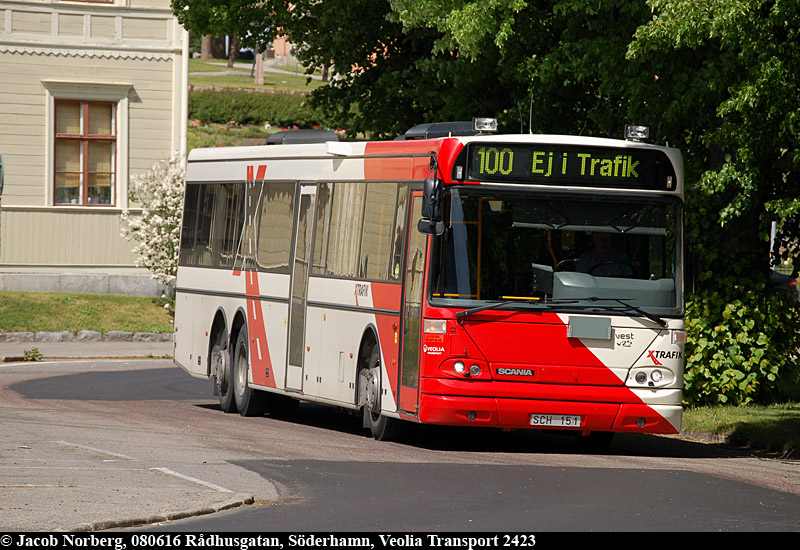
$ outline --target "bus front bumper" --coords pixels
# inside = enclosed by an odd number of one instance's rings
[[[620,403],[581,401],[562,401],[535,399],[435,395],[422,393],[420,397],[418,416],[419,422],[446,425],[494,427],[512,429],[530,428],[541,429],[564,429],[582,432],[593,431],[603,431],[666,434],[677,434],[680,430],[682,411],[681,405],[662,405],[638,403]],[[575,417],[580,417],[580,424],[574,423]]]

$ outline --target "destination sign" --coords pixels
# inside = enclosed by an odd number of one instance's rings
[[[467,166],[466,179],[483,182],[519,183],[554,185],[579,185],[597,187],[631,188],[649,190],[674,190],[676,186],[676,175],[667,155],[662,151],[628,148],[585,147],[541,144],[492,144],[472,143],[467,146]]]

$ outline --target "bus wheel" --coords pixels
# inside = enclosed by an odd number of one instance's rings
[[[592,450],[601,450],[607,448],[611,443],[614,436],[614,432],[595,431],[590,433],[587,435],[582,435],[580,434],[576,435],[576,440],[581,447]]]
[[[229,355],[228,350],[222,347],[223,343],[218,340],[213,346],[210,355],[210,359],[211,371],[215,378],[215,382],[216,386],[215,391],[218,396],[220,407],[225,413],[236,412],[231,381],[231,372]]]
[[[233,364],[233,393],[236,406],[242,416],[262,416],[265,411],[266,400],[263,393],[248,386],[248,376],[249,372],[248,357],[248,341],[246,328],[243,327],[239,332],[234,349]]]
[[[379,349],[376,345],[372,350],[367,365],[359,371],[359,402],[363,402],[363,412],[364,426],[369,428],[374,439],[381,441],[390,441],[399,439],[402,434],[402,421],[382,415],[380,411],[381,407],[380,401],[381,391],[381,370]]]

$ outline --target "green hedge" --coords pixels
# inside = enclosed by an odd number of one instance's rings
[[[325,122],[320,113],[308,105],[308,96],[298,94],[251,92],[240,90],[197,90],[189,92],[189,119],[200,120],[202,124],[213,123],[223,124],[235,120],[238,124],[255,125],[262,125],[268,122],[273,126],[290,126],[295,125],[301,128],[308,128],[316,125],[325,126]]]
[[[684,379],[684,401],[693,406],[722,404],[737,405],[752,403],[765,404],[784,401],[797,391],[797,384],[800,379],[800,364],[797,359],[800,342],[800,305],[783,289],[766,288],[766,284],[737,286],[734,278],[720,281],[720,292],[706,291],[690,296],[687,301],[686,322],[687,332],[686,357],[687,361]]]

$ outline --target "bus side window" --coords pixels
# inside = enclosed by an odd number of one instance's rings
[[[311,275],[326,275],[326,261],[330,230],[332,203],[332,183],[320,183],[317,190],[315,231],[312,246],[313,250]]]
[[[326,256],[326,274],[343,277],[356,277],[361,241],[364,202],[366,189],[366,182],[348,183],[336,183],[333,188],[333,196],[330,228],[328,240],[328,248]]]
[[[260,267],[265,270],[271,272],[288,274],[291,255],[291,247],[294,219],[294,211],[296,187],[294,183],[280,183],[270,182],[264,184],[262,203],[260,211],[257,254],[257,260]]]
[[[372,182],[367,185],[367,191],[360,251],[359,272],[359,277],[368,279],[389,280],[390,267],[397,195],[397,183]]]
[[[196,261],[194,250],[196,238],[196,233],[198,225],[199,205],[201,185],[187,185],[185,195],[179,255],[179,265],[194,265]]]
[[[399,281],[402,269],[404,244],[406,240],[406,235],[405,231],[407,215],[408,193],[408,184],[401,184],[398,189],[398,193],[394,234],[392,246],[392,251],[389,275],[389,279],[393,281]]]
[[[212,221],[214,209],[214,201],[218,184],[205,184],[201,186],[198,202],[198,224],[194,248],[194,252],[193,265],[207,266],[211,266],[211,237]]]
[[[212,227],[212,252],[211,265],[215,267],[233,267],[234,258],[244,220],[242,213],[243,202],[241,198],[243,194],[242,186],[231,184],[222,184],[217,187],[217,193],[215,199]]]

